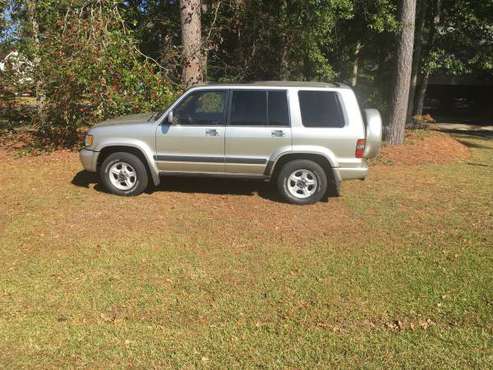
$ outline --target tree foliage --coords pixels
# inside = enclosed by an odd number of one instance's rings
[[[95,121],[111,116],[140,111],[157,109],[168,103],[172,95],[171,86],[161,75],[152,61],[141,56],[138,51],[135,40],[122,21],[117,2],[101,1],[91,5],[77,4],[73,2],[61,12],[50,28],[46,31],[42,51],[42,77],[45,82],[47,102],[47,114],[51,119],[42,129],[51,136],[51,130],[58,136],[61,130],[62,137],[70,137],[81,123]]]
[[[108,117],[145,110],[147,111],[159,109],[170,102],[173,96],[174,85],[167,80],[157,64],[139,51],[135,37],[126,25],[122,16],[119,2],[101,0],[89,2],[74,0],[58,1],[45,0],[36,2],[36,16],[40,26],[39,47],[34,46],[32,38],[23,37],[21,47],[22,51],[33,58],[39,48],[39,63],[33,78],[42,83],[45,96],[45,121],[35,117],[35,123],[40,134],[50,138],[55,142],[69,143],[77,140],[77,130],[80,126],[101,120]],[[24,13],[27,3],[19,4],[18,15],[23,21],[22,28],[25,36],[29,36],[32,32],[30,25],[24,21]]]
[[[429,55],[423,67],[453,75],[458,75],[476,72],[492,73],[493,69],[493,1],[449,0],[443,0],[439,14],[434,15],[440,17],[435,42],[429,46]]]
[[[0,0],[0,10],[3,15],[0,30],[10,35],[8,43],[4,36],[0,42],[4,48],[18,50],[31,61],[39,60],[34,69],[32,90],[44,95],[43,120],[39,112],[32,117],[40,134],[68,142],[73,141],[79,127],[113,115],[163,108],[182,88],[183,56],[179,0]],[[384,114],[390,110],[391,94],[399,30],[399,0],[201,0],[201,45],[205,78],[210,81],[244,81],[282,79],[301,80],[338,80],[353,84],[362,104],[377,106]],[[427,4],[422,37],[422,56],[415,67],[419,70],[418,86],[425,92],[428,77],[434,73],[450,75],[491,75],[493,67],[493,2],[466,0],[417,0]],[[28,2],[35,3],[35,15],[39,28],[39,41],[36,47],[32,24],[26,11]],[[7,84],[7,73],[1,73],[0,78]],[[9,81],[9,88],[18,89]]]

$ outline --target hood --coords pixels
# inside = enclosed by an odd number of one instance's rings
[[[142,124],[152,122],[154,121],[153,117],[155,116],[155,112],[150,112],[148,113],[144,113],[128,115],[118,117],[106,120],[95,125],[95,127],[102,127],[119,125]]]

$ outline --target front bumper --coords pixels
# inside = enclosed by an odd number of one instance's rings
[[[84,148],[79,151],[80,160],[85,170],[91,172],[96,172],[97,170],[97,160],[99,153],[99,152]]]

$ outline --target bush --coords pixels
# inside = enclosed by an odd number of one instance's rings
[[[73,145],[78,139],[78,129],[112,116],[161,109],[174,98],[174,89],[172,84],[163,77],[157,64],[139,53],[132,34],[124,25],[115,2],[110,1],[102,1],[93,6],[69,7],[64,17],[59,17],[42,42],[37,77],[42,83],[44,94],[44,102],[43,117],[37,117],[38,132],[42,137],[47,138],[54,144]]]

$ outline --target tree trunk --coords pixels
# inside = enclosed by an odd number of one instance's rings
[[[45,93],[44,82],[42,77],[42,73],[40,69],[41,64],[40,49],[39,26],[36,15],[36,0],[29,0],[27,3],[27,16],[31,27],[33,52],[34,58],[33,63],[35,86],[35,91],[37,107],[38,124],[42,127],[46,124],[45,105]]]
[[[289,72],[288,49],[288,43],[286,39],[287,38],[284,38],[282,48],[281,46],[280,65],[280,71],[279,76],[280,74],[280,80],[288,80],[289,76]]]
[[[398,45],[397,64],[397,69],[391,105],[391,110],[389,120],[390,124],[389,137],[390,144],[402,144],[404,141],[405,128],[411,76],[414,38],[415,22],[416,0],[401,0],[401,14],[400,18],[402,29],[400,36]]]
[[[289,76],[289,66],[290,32],[284,29],[277,31],[282,34],[281,39],[282,44],[280,50],[279,80],[288,80]],[[288,16],[288,5],[286,0],[282,0],[279,7],[279,11],[281,14],[281,24],[286,25]]]
[[[415,41],[415,47],[413,59],[413,64],[411,80],[411,85],[410,90],[407,117],[406,123],[409,125],[413,125],[412,118],[414,114],[415,106],[415,101],[416,91],[420,67],[421,65],[421,60],[423,41],[423,32],[426,16],[427,4],[426,0],[419,0],[418,5],[419,9],[417,19],[418,17],[418,21],[416,30]]]
[[[359,66],[360,52],[362,48],[362,45],[360,41],[358,41],[354,52],[354,56],[352,72],[352,76],[351,83],[352,87],[355,87],[357,85],[358,75]]]
[[[423,115],[424,101],[428,84],[430,74],[429,70],[425,71],[421,78],[421,81],[417,90],[416,105],[416,115],[420,115],[419,116]]]
[[[423,115],[424,101],[426,94],[429,79],[431,72],[428,67],[421,75],[419,87],[417,91],[416,102],[416,115]],[[433,23],[430,30],[427,50],[428,48],[428,53],[433,49],[436,37],[437,28],[440,22],[441,14],[441,0],[436,0],[435,7],[433,13]]]
[[[187,87],[203,82],[203,67],[204,59],[202,54],[201,35],[201,0],[180,0],[180,11],[183,51],[183,65],[182,82]]]

